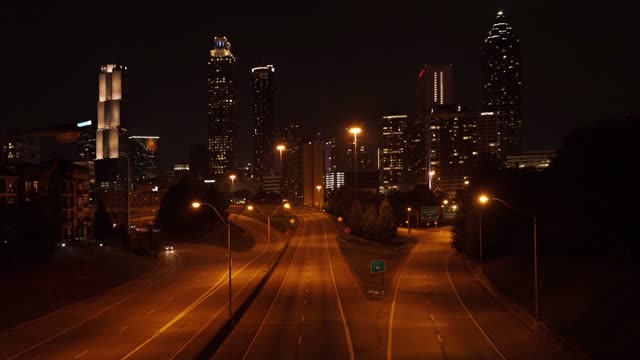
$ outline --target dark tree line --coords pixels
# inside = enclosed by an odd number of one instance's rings
[[[637,178],[633,175],[640,152],[634,141],[640,129],[640,119],[635,117],[602,120],[591,126],[579,128],[566,137],[562,146],[549,168],[543,172],[507,169],[496,159],[489,159],[475,169],[470,188],[460,196],[461,208],[454,227],[454,248],[473,257],[478,255],[479,218],[482,213],[483,256],[494,256],[522,251],[532,251],[533,230],[532,215],[536,214],[538,244],[540,251],[547,252],[595,256],[630,257],[639,250],[635,227],[638,213],[636,196]],[[483,206],[479,206],[477,198],[480,193],[487,193],[512,205],[512,209],[494,200]]]
[[[193,209],[191,205],[193,201],[206,202],[212,204],[220,213],[222,217],[227,218],[227,212],[228,202],[223,195],[216,187],[205,184],[202,181],[190,176],[185,176],[180,183],[169,188],[162,200],[161,205],[156,218],[156,226],[166,233],[173,235],[192,235],[201,233],[221,222],[213,210],[207,206],[202,206],[198,209]]]

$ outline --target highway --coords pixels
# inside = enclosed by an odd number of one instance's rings
[[[348,270],[337,256],[336,234],[331,219],[323,213],[302,210],[298,213],[301,223],[289,249],[267,284],[230,336],[215,355],[214,359],[354,359],[354,354],[350,334],[338,288],[347,286],[354,287],[353,283],[346,282],[341,274]]]
[[[86,300],[0,333],[0,359],[150,359],[191,358],[203,346],[228,317],[228,278],[226,249],[204,244],[178,243],[176,251],[160,253],[161,263],[152,271],[133,281],[95,297]],[[255,237],[256,245],[248,251],[233,253],[233,293],[237,302],[234,308],[266,272],[266,224],[242,215],[236,223]],[[272,232],[271,253],[283,244],[278,233]]]
[[[542,338],[527,327],[493,298],[474,277],[461,259],[453,254],[450,244],[451,236],[449,228],[413,231],[420,240],[409,256],[399,275],[399,281],[395,282],[388,332],[387,359],[573,359],[575,355],[559,348]]]

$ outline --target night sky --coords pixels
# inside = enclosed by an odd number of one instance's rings
[[[96,118],[98,65],[113,62],[129,67],[129,134],[161,136],[161,170],[180,160],[188,160],[188,146],[206,142],[207,104],[207,62],[214,35],[227,35],[236,57],[240,107],[238,117],[241,138],[248,139],[251,125],[250,67],[271,64],[276,67],[277,85],[276,121],[279,127],[296,118],[309,131],[333,132],[355,123],[364,125],[363,141],[374,143],[375,137],[367,129],[373,129],[381,115],[390,112],[416,114],[415,80],[422,64],[453,63],[455,101],[480,110],[480,44],[501,8],[521,41],[523,51],[525,148],[531,150],[558,148],[566,133],[579,124],[588,124],[602,117],[639,112],[639,68],[637,20],[633,11],[607,3],[532,1],[397,1],[291,2],[292,6],[274,2],[248,3],[226,6],[217,1],[204,5],[133,5],[122,2],[103,2],[88,6],[55,5],[3,6],[0,32],[2,43],[2,127],[18,128],[77,122]],[[251,151],[244,140],[240,160],[250,161]]]

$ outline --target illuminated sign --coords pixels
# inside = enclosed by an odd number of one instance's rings
[[[92,123],[92,121],[90,120],[86,121],[77,123],[77,127],[81,128],[82,127],[90,126]]]

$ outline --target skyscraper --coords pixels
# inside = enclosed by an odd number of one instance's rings
[[[381,126],[382,133],[380,145],[380,192],[385,193],[398,188],[400,184],[404,181],[405,169],[404,171],[405,148],[406,124],[408,119],[408,115],[389,115],[382,117]]]
[[[483,111],[488,112],[495,112],[499,117],[499,128],[500,132],[499,149],[500,155],[504,156],[522,153],[522,132],[523,122],[521,114],[522,70],[520,55],[520,43],[510,25],[506,22],[503,12],[499,11],[492,27],[482,45],[482,91]]]
[[[273,169],[273,161],[275,150],[274,139],[275,135],[274,130],[274,75],[275,69],[271,64],[264,67],[257,67],[252,69],[253,103],[253,108],[254,130],[253,136],[254,152],[254,168],[256,175],[260,177],[270,174]]]
[[[77,123],[77,127],[80,129],[80,135],[77,142],[77,162],[87,163],[92,162],[96,159],[96,126],[95,122],[90,120]]]
[[[96,154],[96,159],[110,159],[123,157],[127,157],[127,145],[126,136],[127,130],[123,126],[123,112],[126,103],[127,81],[127,68],[113,64],[108,64],[100,67],[99,78],[99,97],[97,109]]]
[[[234,78],[234,71],[236,59],[230,51],[231,46],[226,37],[214,37],[214,46],[210,53],[208,64],[208,139],[209,165],[209,172],[211,177],[222,177],[233,171],[235,163],[235,123],[234,112],[236,104],[236,92]]]
[[[130,164],[133,187],[145,184],[149,185],[151,180],[158,177],[159,150],[158,146],[159,136],[129,136],[130,158]]]
[[[417,116],[414,120],[407,121],[407,148],[405,160],[406,164],[406,181],[409,183],[415,183],[426,182],[428,178],[428,174],[431,170],[431,161],[429,160],[431,152],[428,147],[430,135],[429,128],[429,116],[434,106],[450,103],[454,103],[453,92],[452,64],[445,64],[443,65],[424,65],[418,74],[417,85]]]

